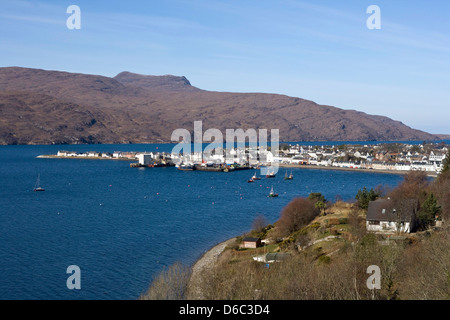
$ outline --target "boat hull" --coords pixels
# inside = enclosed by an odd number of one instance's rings
[[[199,171],[216,172],[223,172],[224,168],[222,167],[211,167],[207,166],[195,165],[195,170]]]

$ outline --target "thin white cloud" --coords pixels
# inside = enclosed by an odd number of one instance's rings
[[[281,2],[293,8],[305,10],[313,11],[320,14],[320,16],[327,17],[335,17],[349,21],[353,21],[357,22],[361,21],[361,17],[350,12],[346,10],[342,10],[335,8],[331,8],[330,6],[326,6],[320,5],[310,2],[300,1],[286,0]],[[364,17],[362,21],[365,21]]]
[[[1,19],[10,20],[20,21],[31,22],[35,22],[45,24],[60,25],[65,23],[65,19],[58,19],[60,20],[55,19],[47,18],[39,16],[23,15],[22,15],[1,14],[0,13],[0,17]]]
[[[184,19],[164,16],[146,15],[142,15],[126,13],[94,13],[89,16],[91,22],[95,22],[97,26],[103,26],[107,28],[115,27],[122,28],[126,31],[133,29],[151,30],[157,32],[183,30],[184,32],[188,30],[194,30],[199,31],[206,28],[197,22]]]
[[[374,37],[375,37],[392,45],[440,52],[445,53],[450,53],[450,37],[447,35],[442,33],[430,32],[430,30],[413,28],[393,23],[387,21],[383,23],[382,32],[374,33]]]

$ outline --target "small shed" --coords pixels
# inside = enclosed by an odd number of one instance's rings
[[[280,262],[284,260],[285,260],[291,256],[289,253],[285,253],[275,252],[273,253],[268,253],[263,255],[255,256],[253,258],[254,261],[268,263]]]
[[[259,238],[250,237],[246,237],[242,240],[241,247],[244,248],[256,248],[261,246],[261,239]]]
[[[283,253],[277,252],[275,253],[268,253],[265,258],[267,263],[280,262],[290,257],[290,254],[288,253]]]

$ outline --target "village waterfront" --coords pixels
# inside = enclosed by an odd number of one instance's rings
[[[381,184],[394,187],[402,180],[402,175],[351,171],[291,169],[295,179],[283,181],[284,167],[274,179],[263,179],[252,184],[246,183],[253,171],[238,171],[230,173],[182,172],[173,167],[151,168],[130,168],[129,163],[122,161],[94,161],[83,159],[44,159],[36,157],[43,154],[55,154],[65,146],[1,146],[0,171],[4,186],[1,197],[0,269],[3,275],[0,281],[0,299],[135,299],[146,290],[153,277],[164,267],[179,261],[185,264],[192,264],[207,250],[218,243],[248,231],[256,216],[263,214],[270,223],[276,221],[283,207],[296,196],[306,196],[311,192],[320,192],[332,201],[337,198],[351,201],[361,187],[373,188]],[[95,149],[100,152],[131,151],[170,152],[173,145],[71,145],[70,150],[85,152]],[[67,276],[66,270],[69,265],[78,265],[81,271],[81,290],[69,290],[66,285]],[[33,187],[38,174],[45,192],[35,193]],[[279,194],[277,199],[266,197],[272,185]]]

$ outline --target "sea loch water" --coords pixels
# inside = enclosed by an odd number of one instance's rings
[[[124,151],[171,151],[171,145],[79,145],[75,146],[0,146],[0,174],[2,186],[0,192],[0,299],[135,299],[146,290],[153,277],[164,267],[178,261],[190,265],[205,251],[217,243],[250,230],[252,222],[257,215],[264,215],[271,224],[277,220],[283,207],[296,196],[306,196],[311,192],[321,192],[332,202],[338,194],[343,200],[352,200],[359,189],[365,186],[371,188],[381,184],[396,186],[402,179],[401,175],[340,171],[293,169],[294,180],[283,181],[284,171],[282,167],[276,178],[247,183],[254,171],[241,171],[228,173],[182,172],[173,168],[130,168],[129,162],[73,159],[41,159],[35,157],[41,154],[54,154],[62,148],[80,152],[92,150],[103,152]],[[66,273],[68,266],[79,266],[81,288],[70,290],[65,283],[71,274]],[[32,192],[38,174],[45,192]],[[267,196],[272,186],[279,197],[274,199]]]

